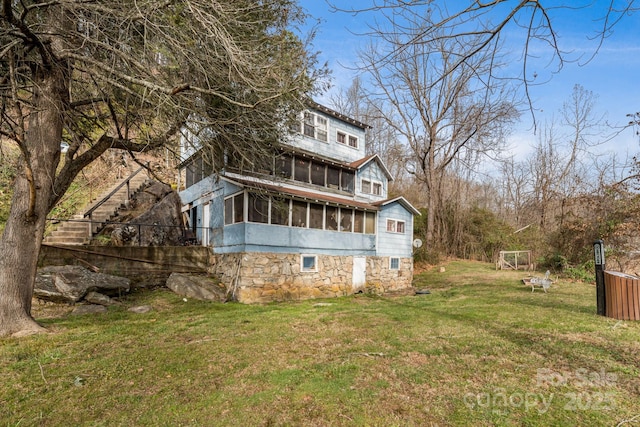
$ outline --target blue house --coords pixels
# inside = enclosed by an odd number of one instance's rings
[[[201,244],[212,248],[214,272],[240,302],[261,302],[347,295],[361,291],[381,293],[410,287],[413,274],[412,242],[413,238],[413,216],[420,213],[403,197],[388,198],[390,174],[378,155],[365,155],[367,125],[316,103],[310,102],[301,116],[293,137],[284,143],[273,159],[273,167],[269,171],[242,173],[228,168],[217,174],[208,173],[199,151],[183,141],[183,162],[180,167],[183,186],[180,192],[185,216]]]

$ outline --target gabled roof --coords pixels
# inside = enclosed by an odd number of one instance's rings
[[[393,178],[390,172],[384,164],[381,158],[377,154],[373,154],[362,159],[349,163],[348,166],[356,169],[360,169],[374,160],[376,162],[385,174],[388,180],[392,182]]]
[[[413,206],[410,202],[400,195],[399,197],[394,198],[381,201],[373,203],[374,207],[375,206],[383,207],[394,203],[398,203],[402,205],[406,209],[411,212],[415,215],[421,215],[420,211]]]
[[[325,193],[304,190],[271,182],[267,182],[257,179],[249,179],[237,177],[231,177],[221,176],[221,179],[236,185],[279,194],[288,195],[295,198],[310,200],[338,205],[348,206],[368,210],[376,211],[380,209],[374,204],[366,203],[353,200],[353,199]]]

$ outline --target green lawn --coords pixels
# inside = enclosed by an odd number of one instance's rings
[[[495,271],[492,265],[468,262],[451,262],[443,274],[436,269],[416,276],[416,287],[430,289],[432,294],[379,297],[360,295],[336,299],[249,306],[188,301],[163,290],[136,293],[104,315],[72,317],[36,303],[34,312],[53,333],[19,339],[0,339],[0,426],[117,425],[191,425],[392,426],[459,425],[640,425],[640,323],[619,321],[595,315],[595,286],[558,280],[548,294],[522,286],[523,272]],[[126,307],[149,303],[155,310],[146,314],[131,314]]]

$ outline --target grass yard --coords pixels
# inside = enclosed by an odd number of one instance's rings
[[[19,339],[0,339],[0,426],[119,425],[133,426],[288,425],[294,426],[567,425],[640,426],[640,324],[596,316],[595,286],[559,280],[548,294],[522,286],[523,272],[495,271],[493,265],[459,261],[448,263],[443,274],[436,269],[416,275],[416,287],[429,289],[432,294],[379,297],[360,295],[336,299],[259,305],[222,304],[187,301],[163,289],[130,294],[122,307],[111,308],[106,315],[66,316],[50,306],[34,305],[36,316],[53,333]],[[127,312],[128,306],[150,304],[155,310],[144,315]]]

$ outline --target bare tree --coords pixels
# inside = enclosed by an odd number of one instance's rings
[[[434,245],[435,217],[442,200],[444,179],[457,161],[471,168],[482,157],[501,151],[504,144],[505,129],[518,115],[504,82],[493,78],[492,69],[498,65],[498,58],[492,53],[474,56],[461,65],[456,54],[461,47],[455,39],[445,37],[433,39],[431,43],[407,43],[402,37],[384,32],[375,33],[378,39],[360,54],[362,67],[370,78],[372,89],[369,95],[370,102],[379,108],[379,113],[398,134],[408,148],[409,154],[407,161],[408,171],[424,184],[427,194],[427,218],[425,242],[428,247]],[[412,15],[401,18],[406,32],[420,33],[430,25],[429,17],[421,17],[414,22]],[[395,16],[390,25],[398,26],[401,17]],[[393,54],[393,60],[387,60]]]
[[[188,119],[209,130],[209,139],[200,142],[215,145],[249,159],[260,158],[259,152],[277,142],[288,112],[301,108],[302,96],[312,89],[314,58],[306,53],[306,45],[288,29],[304,20],[304,15],[292,0],[268,0],[257,2],[248,0],[114,1],[5,1],[0,5],[0,136],[15,143],[22,154],[15,182],[10,213],[0,241],[0,335],[41,331],[30,313],[37,260],[47,215],[79,172],[108,149],[119,149],[135,153],[171,144]],[[61,142],[69,144],[69,150],[61,157]]]
[[[593,161],[590,154],[593,148],[602,142],[600,126],[603,118],[596,115],[595,108],[596,95],[576,84],[569,99],[563,104],[559,126],[553,122],[545,126],[539,136],[538,143],[532,156],[529,160],[529,171],[533,180],[533,195],[535,199],[535,210],[539,216],[539,227],[546,232],[550,214],[553,212],[561,225],[570,203],[579,194],[594,190],[589,187],[588,167]],[[597,181],[597,177],[593,177],[594,185]],[[568,129],[564,134],[560,129]]]
[[[371,126],[367,131],[367,142],[366,149],[367,155],[377,154],[382,159],[392,176],[393,180],[390,184],[390,193],[402,193],[408,177],[404,166],[406,158],[405,147],[401,142],[395,128],[389,125],[385,118],[392,113],[381,114],[380,109],[369,100],[365,86],[360,77],[356,77],[349,88],[332,95],[330,102],[336,110],[355,118]]]
[[[531,107],[530,85],[540,83],[549,79],[553,73],[560,71],[567,62],[587,63],[595,56],[606,39],[622,19],[640,8],[636,0],[597,2],[590,0],[567,1],[549,0],[520,0],[510,1],[502,0],[449,2],[434,0],[371,0],[368,5],[346,9],[335,3],[333,8],[338,11],[364,15],[375,14],[375,24],[371,24],[371,32],[366,34],[377,37],[381,32],[390,37],[396,37],[399,41],[396,50],[387,52],[384,56],[378,57],[380,61],[394,62],[404,57],[406,48],[419,44],[438,50],[436,41],[456,41],[455,58],[446,73],[453,73],[460,67],[473,65],[476,56],[494,55],[501,50],[503,40],[507,38],[517,41],[508,48],[520,52],[514,59],[522,65],[519,71],[509,71],[502,77],[516,80],[524,84],[525,93]],[[565,13],[573,15],[575,20],[586,24],[585,42],[592,47],[591,53],[583,54],[563,47],[555,23]],[[550,54],[542,59],[551,74],[543,76],[539,66],[539,47]],[[411,25],[405,25],[407,21],[417,21],[429,15],[430,24],[417,28]],[[386,28],[378,23],[385,20],[394,23]],[[379,21],[377,17],[382,14],[386,18]],[[594,14],[601,18],[593,20]]]

